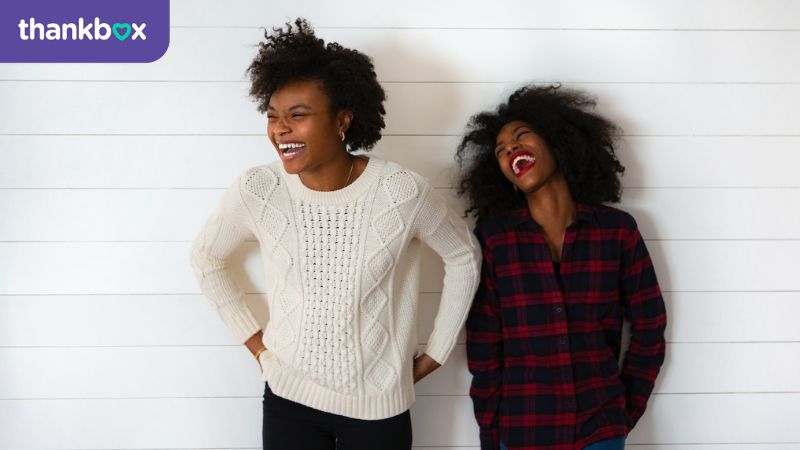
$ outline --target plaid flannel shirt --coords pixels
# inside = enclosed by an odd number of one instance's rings
[[[559,276],[555,273],[549,248],[525,205],[506,213],[480,220],[474,230],[484,252],[481,282],[467,321],[468,363],[473,380],[470,392],[480,430],[481,449],[498,450],[501,439],[509,449],[569,450],[580,449],[593,442],[626,435],[642,415],[664,357],[666,316],[664,304],[650,257],[633,217],[615,208],[578,203],[576,221],[566,229]],[[631,342],[620,371],[619,363],[623,318],[631,322]]]

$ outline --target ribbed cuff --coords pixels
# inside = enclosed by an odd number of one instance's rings
[[[439,336],[435,331],[430,335],[428,344],[424,352],[442,366],[445,363],[455,346],[457,335],[445,337]]]
[[[245,343],[248,339],[261,330],[261,328],[255,317],[246,305],[237,303],[232,303],[219,308],[219,314],[226,325],[241,343]]]

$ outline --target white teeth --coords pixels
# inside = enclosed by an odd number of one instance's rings
[[[525,160],[532,164],[534,163],[536,159],[535,156],[527,154],[523,154],[516,156],[513,160],[511,164],[512,169],[515,175],[518,175],[522,169],[517,163],[521,160]],[[524,165],[527,167],[528,164]]]
[[[301,143],[283,143],[278,145],[279,150],[285,155],[289,156],[299,152],[302,147],[303,149],[305,145]]]

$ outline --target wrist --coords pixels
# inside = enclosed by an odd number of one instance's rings
[[[257,361],[260,361],[260,359],[259,359],[262,352],[266,351],[266,347],[262,346],[261,348],[254,353],[254,356]]]

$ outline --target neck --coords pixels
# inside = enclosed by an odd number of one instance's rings
[[[526,194],[526,199],[531,216],[537,223],[546,228],[552,228],[565,229],[574,222],[576,213],[576,205],[570,194],[568,186],[562,175],[558,174],[550,179],[547,183],[535,191]]]
[[[346,151],[339,152],[331,159],[299,173],[298,175],[302,183],[310,189],[318,191],[332,191],[344,188],[348,184],[354,180],[353,173],[354,157]]]

